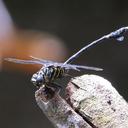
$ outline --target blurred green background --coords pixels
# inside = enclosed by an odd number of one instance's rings
[[[57,44],[55,50],[53,47],[55,46],[54,41],[52,45],[42,46],[42,50],[37,48],[38,54],[40,54],[40,50],[42,51],[46,50],[45,56],[40,56],[48,59],[52,59],[56,61],[63,61],[74,53],[79,49],[86,45],[90,42],[106,34],[123,26],[128,26],[128,1],[124,0],[99,0],[95,1],[91,0],[87,1],[83,0],[72,0],[68,1],[56,0],[52,1],[48,0],[4,0],[4,2],[12,23],[16,31],[25,31],[29,32],[29,41],[24,39],[25,41],[22,42],[22,49],[16,46],[18,41],[16,41],[15,48],[5,56],[18,56],[18,55],[20,51],[20,56],[26,52],[22,51],[22,50],[29,46],[29,49],[27,54],[22,57],[27,56],[33,53],[33,49],[30,50],[31,45],[33,45],[30,40],[33,40],[33,36],[31,34],[32,31],[36,31],[36,35],[46,33],[53,36],[59,40],[61,40]],[[10,67],[11,63],[5,66],[3,62],[1,65],[0,78],[0,127],[5,128],[52,128],[51,124],[43,114],[37,105],[35,101],[34,95],[36,88],[30,82],[31,76],[34,72],[33,68],[28,70],[23,67],[21,72],[20,65],[17,65]],[[121,43],[113,40],[109,40],[94,47],[84,53],[76,60],[73,62],[76,64],[95,66],[103,68],[105,70],[102,72],[97,72],[83,71],[79,73],[71,73],[74,75],[80,75],[86,73],[92,74],[96,74],[102,76],[110,81],[116,88],[123,97],[128,100],[128,61],[128,37],[127,32],[125,40]],[[1,57],[5,57],[4,51],[13,45],[5,45],[1,53]],[[55,57],[51,58],[54,56],[54,52],[57,52]],[[15,66],[20,68],[16,71]],[[35,42],[33,47],[36,47],[36,40]],[[1,46],[4,44],[1,40]],[[16,52],[17,48],[20,49]],[[14,54],[11,54],[13,50]],[[48,49],[51,47],[52,50]]]

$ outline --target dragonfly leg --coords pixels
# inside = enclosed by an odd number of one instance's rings
[[[53,82],[55,83],[50,83],[50,84],[46,86],[49,88],[50,88],[57,93],[59,93],[62,88],[62,86],[61,86],[57,83]]]
[[[59,93],[62,88],[61,86],[56,83],[51,83],[43,85],[39,88],[41,88],[42,97],[41,95],[43,101],[46,102],[47,102],[53,98],[56,94],[60,94]]]
[[[50,88],[46,85],[42,85],[39,90],[40,90],[42,100],[45,102],[47,102],[54,97],[55,93],[55,91],[52,91],[54,90]]]

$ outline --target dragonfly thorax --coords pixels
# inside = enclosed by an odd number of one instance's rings
[[[59,78],[63,77],[66,72],[65,68],[60,66],[47,66],[49,67],[44,67],[40,69],[37,73],[33,74],[32,79],[31,77],[31,82],[36,86],[40,86],[44,84],[50,83],[57,79],[58,78]]]

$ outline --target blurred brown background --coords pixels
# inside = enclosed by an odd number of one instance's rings
[[[85,1],[72,0],[68,1],[56,0],[52,1],[48,0],[3,0],[5,1],[0,0],[0,58],[9,57],[13,57],[25,59],[30,59],[29,56],[32,55],[36,57],[58,61],[63,61],[74,53],[79,49],[86,45],[90,42],[110,32],[123,26],[128,26],[128,2],[125,0],[111,0]],[[34,93],[36,89],[30,82],[31,75],[40,68],[40,66],[30,65],[22,65],[9,63],[1,61],[0,66],[0,127],[5,128],[52,128],[52,126],[45,116],[43,114],[36,104],[34,97]],[[79,73],[72,72],[73,75],[80,75],[84,73],[95,74],[102,76],[112,82],[113,86],[115,86],[120,93],[128,101],[128,92],[128,57],[127,59],[128,51],[128,36],[127,34],[125,40],[121,43],[111,40],[105,42],[92,48],[81,55],[74,63],[77,64],[87,65],[100,67],[105,70],[102,72],[97,72],[83,71]]]

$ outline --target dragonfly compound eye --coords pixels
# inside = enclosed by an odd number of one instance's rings
[[[43,76],[40,74],[34,74],[31,79],[31,81],[34,85],[38,87],[42,85],[43,83]]]

